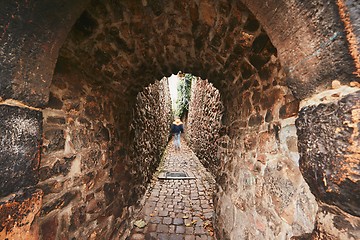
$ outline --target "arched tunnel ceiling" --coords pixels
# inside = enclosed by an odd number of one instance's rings
[[[165,1],[159,0],[115,1],[85,0],[74,3],[60,1],[53,5],[47,0],[31,1],[18,5],[3,3],[5,11],[13,14],[6,14],[8,23],[3,24],[2,51],[7,58],[3,59],[1,75],[4,80],[1,87],[1,95],[7,98],[14,98],[40,107],[47,101],[48,90],[56,59],[60,64],[64,59],[81,66],[82,70],[95,79],[108,83],[119,82],[120,88],[136,92],[156,79],[175,73],[179,70],[193,73],[204,78],[209,78],[221,91],[230,82],[247,77],[260,70],[263,63],[270,55],[276,55],[276,51],[265,34],[256,39],[263,27],[277,50],[278,57],[287,74],[287,82],[296,97],[301,99],[330,85],[332,80],[337,79],[346,82],[354,80],[355,65],[348,49],[345,35],[336,4],[321,0],[302,2],[271,0],[265,4],[261,1],[210,0],[202,1]],[[27,39],[29,35],[33,37],[24,44],[20,41],[10,42],[15,38]],[[12,57],[15,50],[23,54],[16,54]],[[60,56],[56,54],[62,46]],[[48,6],[45,11],[42,6]],[[248,6],[255,17],[248,10]]]
[[[193,1],[148,1],[147,3],[138,1],[110,2],[104,5],[98,1],[93,1],[89,8],[87,8],[75,24],[60,53],[61,58],[66,61],[74,61],[92,76],[102,76],[101,82],[121,82],[121,88],[132,87],[137,91],[150,82],[179,71],[190,72],[203,78],[209,78],[218,86],[222,86],[223,80],[246,79],[259,70],[276,52],[269,39],[254,16],[240,3],[230,3],[226,1],[202,1],[197,4]]]

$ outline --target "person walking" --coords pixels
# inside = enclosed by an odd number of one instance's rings
[[[174,144],[175,150],[179,150],[180,152],[180,134],[184,132],[183,124],[179,118],[175,118],[175,120],[172,124],[171,128],[171,132],[174,136]]]

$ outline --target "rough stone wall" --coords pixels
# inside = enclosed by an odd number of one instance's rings
[[[125,131],[121,124],[125,122],[122,118],[123,106],[127,104],[122,102],[118,94],[104,87],[89,84],[87,80],[88,76],[84,75],[70,65],[63,65],[59,62],[51,85],[49,102],[43,111],[43,129],[44,133],[43,152],[39,173],[40,183],[36,186],[44,191],[44,195],[40,218],[40,235],[42,239],[56,239],[87,238],[91,236],[109,238],[115,228],[121,227],[123,223],[119,220],[119,216],[129,216],[129,207],[136,202],[136,196],[132,196],[132,191],[138,187],[130,183],[132,177],[129,171],[128,140],[124,139]]]
[[[205,167],[209,169],[215,176],[219,170],[220,162],[218,156],[217,157],[218,139],[220,138],[221,122],[223,107],[220,98],[220,92],[206,80],[204,80],[198,78],[192,81],[191,92],[191,97],[187,121],[186,136],[190,144],[189,145]]]
[[[1,200],[0,205],[0,239],[7,239],[9,240],[16,239],[38,240],[39,232],[39,227],[36,220],[39,214],[42,204],[42,197],[43,193],[41,190],[37,190],[33,188],[30,188],[16,194],[12,194],[7,198]]]
[[[99,1],[79,0],[74,3],[62,0],[55,4],[50,0],[30,0],[16,3],[3,1],[0,6],[2,15],[0,27],[2,33],[0,43],[2,53],[0,75],[2,79],[0,91],[2,98],[15,98],[35,106],[40,106],[46,104],[50,83],[58,52],[72,27],[73,42],[66,40],[72,50],[67,52],[68,59],[77,60],[86,67],[86,71],[101,75],[109,81],[120,82],[124,79],[142,79],[122,87],[136,90],[163,76],[168,76],[179,71],[190,72],[205,79],[212,79],[218,89],[222,80],[233,81],[245,63],[241,61],[242,49],[252,37],[241,29],[253,30],[262,25],[279,51],[279,55],[288,74],[288,80],[297,97],[309,96],[313,92],[328,86],[335,77],[345,83],[354,80],[355,63],[356,59],[350,54],[346,31],[339,13],[339,7],[335,1],[315,0],[305,2],[272,0],[263,5],[263,1],[234,0],[230,1],[206,0],[200,2],[191,0],[181,2],[175,1]],[[347,21],[354,30],[354,38],[358,40],[359,33],[356,21],[359,17],[357,11],[350,9],[344,13],[350,13],[351,19]],[[355,4],[349,0],[345,2],[349,9]],[[247,8],[256,13],[254,17]],[[75,18],[79,20],[74,25]]]
[[[128,114],[134,117],[131,134],[124,112],[127,108],[127,104],[121,94],[105,87],[92,85],[87,82],[87,76],[68,69],[64,71],[55,73],[53,84],[51,88],[49,105],[43,110],[44,120],[44,133],[43,156],[40,168],[40,181],[37,187],[42,189],[44,193],[43,203],[40,219],[40,235],[42,239],[70,239],[74,237],[80,239],[90,238],[101,239],[111,239],[123,234],[124,229],[139,199],[145,191],[149,179],[155,169],[168,138],[168,124],[170,112],[170,100],[168,87],[166,81],[157,82],[146,89],[137,98],[135,114]]]
[[[169,88],[167,79],[163,78],[161,81],[157,81],[153,84],[143,90],[137,97],[135,112],[131,126],[132,129],[132,133],[131,137],[135,139],[131,149],[132,169],[135,173],[133,177],[133,181],[143,185],[144,187],[139,194],[143,194],[146,188],[146,183],[149,182],[159,163],[160,159],[167,145],[169,137],[169,127],[172,121],[171,101]]]
[[[38,226],[35,221],[39,214],[42,203],[43,191],[32,188],[38,181],[38,171],[41,157],[42,135],[42,113],[40,109],[32,108],[14,100],[8,100],[2,101],[0,96],[0,167],[1,171],[0,178],[0,239],[37,239],[38,233]]]
[[[0,4],[0,41],[0,52],[1,56],[0,65],[0,97],[4,99],[15,99],[34,107],[43,107],[48,101],[49,92],[55,65],[57,61],[59,50],[66,38],[68,33],[73,25],[90,1],[91,0],[85,0],[70,2],[66,0],[60,0],[55,2],[50,0],[30,0],[28,1],[11,2],[1,1]]]
[[[360,140],[359,136],[360,104],[360,87],[355,87],[342,86],[333,90],[326,91],[303,102],[303,107],[296,122],[297,132],[299,139],[300,167],[301,171],[310,187],[312,192],[316,197],[320,206],[317,216],[316,223],[316,227],[312,235],[313,239],[356,239],[360,238],[360,174],[359,168],[360,160]]]
[[[351,6],[351,1],[346,0],[330,1],[322,0],[300,1],[268,0],[265,5],[262,1],[241,0],[255,16],[265,30],[278,51],[278,55],[286,73],[287,83],[297,98],[302,99],[331,86],[331,81],[337,79],[342,82],[347,83],[356,79],[357,66],[359,55],[352,57],[351,52],[354,48],[354,44],[348,36],[348,28],[356,28],[356,13],[352,15],[352,20],[344,19],[344,15],[348,15],[355,10],[343,9],[344,1]],[[340,67],[346,61],[352,61],[351,65]],[[332,69],[333,73],[329,73],[327,69]],[[320,81],[324,83],[324,86],[319,85]],[[343,53],[348,52],[348,54],[338,54]],[[343,25],[345,21],[347,26]]]
[[[222,239],[290,239],[290,237],[312,232],[314,227],[317,204],[299,170],[299,158],[295,122],[300,102],[294,98],[290,90],[285,85],[285,75],[275,53],[266,58],[272,43],[267,42],[265,46],[258,54],[260,58],[268,60],[259,70],[241,81],[234,82],[232,88],[228,90],[231,94],[222,96],[225,109],[223,119],[226,130],[219,140],[220,171],[217,175],[218,188],[215,199],[217,230],[217,238]]]
[[[359,17],[356,1],[327,1],[323,0],[301,1],[251,1],[247,0],[239,1],[160,1],[98,1],[80,0],[76,1],[30,0],[26,1],[0,1],[0,8],[0,71],[0,101],[14,99],[18,101],[15,105],[24,110],[43,106],[47,104],[55,63],[57,58],[82,66],[82,72],[88,76],[97,76],[87,80],[98,86],[103,85],[118,91],[123,107],[117,111],[122,116],[117,119],[123,127],[118,133],[126,143],[129,138],[128,126],[131,106],[138,91],[154,80],[180,70],[208,79],[221,91],[226,111],[225,121],[229,132],[223,136],[223,164],[230,167],[228,175],[234,175],[233,164],[239,162],[243,166],[243,161],[232,161],[244,155],[242,141],[247,133],[239,132],[247,122],[247,117],[251,115],[252,122],[248,132],[252,131],[260,119],[265,119],[264,127],[269,126],[269,132],[276,136],[276,113],[286,115],[297,103],[286,96],[280,100],[286,104],[279,110],[265,104],[273,103],[270,91],[277,85],[290,86],[296,99],[303,99],[330,86],[333,79],[338,78],[341,82],[360,81],[356,75],[359,71],[358,59]],[[270,79],[269,73],[261,68],[275,52],[274,48],[265,47],[269,37],[276,47],[279,59],[287,74],[285,83],[283,75],[271,83],[261,83],[260,92],[255,89],[260,80],[253,81],[249,78],[255,74],[260,76],[261,81]],[[18,175],[24,184],[28,179],[32,184],[33,174],[37,174],[37,167],[26,165],[37,153],[33,141],[24,141],[20,147],[29,150],[19,165],[26,173]],[[17,134],[14,127],[5,136],[1,135],[1,146],[8,146],[7,141]],[[33,121],[37,129],[34,138],[42,135],[37,113],[27,119]],[[257,108],[258,102],[249,98],[260,99],[270,97],[261,101],[265,107]],[[239,184],[222,184],[222,188],[236,188]],[[119,154],[125,158],[128,149],[119,149]],[[50,104],[62,104],[50,96]],[[3,108],[12,109],[11,103],[5,103]],[[252,132],[252,136],[266,130],[261,129]],[[10,162],[17,164],[17,159],[9,156]],[[232,202],[236,202],[236,194],[226,190],[234,198]],[[65,41],[65,46],[58,57],[58,51]],[[298,155],[293,147],[289,155]],[[19,188],[15,186],[7,191],[15,191]],[[240,107],[245,115],[240,117]],[[231,228],[229,223],[224,235]],[[244,212],[238,213],[233,209],[237,217]],[[272,109],[265,114],[265,108]],[[96,100],[93,104],[96,113]],[[281,231],[276,229],[270,233]],[[10,117],[16,119],[16,114]],[[63,142],[60,137],[59,144]]]

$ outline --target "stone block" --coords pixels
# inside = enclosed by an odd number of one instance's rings
[[[67,205],[79,195],[79,192],[75,190],[71,191],[69,191],[64,194],[58,198],[43,206],[41,212],[41,216],[43,216],[54,210],[66,207]]]
[[[272,111],[270,110],[268,110],[265,116],[265,122],[269,123],[270,122],[274,119],[273,114],[272,116]]]
[[[298,114],[299,108],[299,101],[295,100],[282,106],[279,111],[279,116],[282,120],[283,119],[295,116]]]
[[[268,165],[265,170],[264,178],[265,182],[265,188],[267,193],[271,198],[273,202],[273,207],[275,208],[279,215],[283,214],[285,209],[291,205],[295,192],[295,187],[294,183],[290,180],[285,172],[280,169],[278,164],[274,164],[272,165]]]
[[[255,149],[255,148],[257,144],[257,137],[252,135],[249,135],[244,138],[244,145],[246,150],[249,151]]]
[[[360,142],[359,134],[360,104],[360,91],[347,95],[337,102],[306,107],[302,108],[300,112],[299,117],[296,121],[300,159],[300,169],[313,194],[320,200],[328,204],[332,204],[353,215],[360,216],[360,175],[358,169],[360,160],[359,156]]]
[[[92,149],[94,150],[90,150],[88,153],[84,154],[84,158],[85,157],[81,162],[81,168],[84,170],[88,170],[93,168],[99,165],[101,160],[101,151],[96,149]]]
[[[87,97],[85,107],[85,115],[90,119],[98,119],[100,117],[101,111],[99,104],[94,97]]]
[[[262,132],[257,135],[259,139],[259,142],[258,147],[259,151],[263,153],[267,153],[274,154],[278,152],[279,148],[277,143],[276,136],[270,132]]]
[[[0,178],[0,196],[4,196],[21,188],[37,184],[38,179],[38,170],[40,158],[40,150],[42,142],[42,114],[40,111],[24,108],[14,106],[0,105],[0,140],[1,144],[0,153],[0,167],[1,171]]]
[[[69,161],[61,160],[57,160],[54,164],[51,170],[51,172],[53,176],[61,174],[64,176],[65,176],[69,173],[71,166],[72,161],[68,160]]]
[[[41,233],[42,239],[51,240],[55,240],[57,236],[58,228],[59,224],[58,217],[57,215],[54,215],[47,218],[42,222],[41,227]]]
[[[53,193],[58,193],[62,191],[64,186],[64,182],[62,182],[55,180],[51,180],[43,183],[41,183],[37,185],[44,193],[44,195],[47,195]]]
[[[289,136],[286,140],[286,142],[287,148],[288,148],[290,152],[298,152],[297,139],[296,137],[292,136],[290,138]]]
[[[257,126],[261,125],[263,121],[263,117],[259,114],[253,114],[255,115],[251,115],[249,120],[248,124],[250,127]]]
[[[59,117],[49,116],[46,120],[47,123],[52,124],[57,124],[61,125],[65,124],[65,119],[63,117]]]
[[[57,97],[52,93],[50,93],[49,100],[47,106],[47,107],[55,109],[62,109],[63,105],[63,102]]]
[[[52,172],[50,167],[48,166],[46,166],[39,169],[39,180],[42,181],[43,181],[51,177],[52,176]]]
[[[49,141],[49,143],[47,147],[47,152],[57,151],[62,150],[64,149],[65,145],[64,131],[61,129],[53,129],[45,131],[44,135],[45,139]]]
[[[43,192],[40,190],[31,189],[27,189],[21,194],[16,195],[10,199],[4,202],[0,202],[0,239],[22,239],[37,240],[38,233],[33,231],[37,228],[32,225],[40,210],[42,205],[42,200]]]
[[[316,217],[315,228],[312,233],[310,239],[327,239],[331,240],[344,239],[360,239],[360,233],[359,229],[360,223],[360,218],[351,215],[334,206],[329,205],[321,203],[319,205],[318,213]]]
[[[72,231],[76,231],[86,220],[85,206],[81,206],[79,207],[77,206],[72,208],[72,213],[70,221],[70,225],[69,230]]]
[[[109,141],[110,139],[110,135],[109,131],[106,127],[105,128],[103,124],[97,124],[95,127],[96,136],[95,134],[96,139],[105,141]]]
[[[117,183],[105,183],[104,186],[104,190],[106,205],[109,205],[116,197],[116,195],[119,191],[119,184]]]

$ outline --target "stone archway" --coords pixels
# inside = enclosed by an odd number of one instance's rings
[[[188,46],[193,48],[186,54],[174,48],[166,50],[182,61],[167,61],[158,56],[159,63],[155,63],[151,68],[153,75],[150,79],[159,79],[163,76],[168,76],[177,70],[182,69],[206,79],[209,74],[217,81],[232,74],[224,74],[221,68],[209,72],[203,70],[212,62],[206,61],[207,54],[197,55],[196,49],[203,50],[199,47],[213,48],[215,50],[228,26],[232,29],[236,26],[246,24],[247,14],[240,16],[241,9],[247,6],[253,12],[256,19],[249,28],[256,26],[258,21],[265,30],[277,50],[283,66],[287,71],[288,80],[298,99],[315,92],[313,89],[322,86],[327,88],[332,80],[337,79],[343,82],[349,82],[357,78],[353,73],[358,71],[351,54],[347,52],[347,46],[355,46],[346,40],[346,35],[349,30],[344,30],[341,18],[336,4],[328,3],[324,4],[320,1],[314,1],[308,4],[285,3],[277,1],[272,1],[265,4],[258,2],[233,2],[221,1],[215,5],[209,0],[198,5],[190,1],[173,7],[173,3],[160,4],[161,1],[150,1],[143,4],[139,3],[110,3],[107,7],[100,2],[94,0],[89,6],[89,1],[79,1],[75,4],[60,2],[55,4],[44,1],[35,3],[30,1],[21,5],[3,3],[4,15],[2,27],[2,53],[5,57],[2,61],[3,66],[1,74],[5,80],[2,84],[2,93],[3,99],[12,98],[27,102],[34,106],[41,105],[47,102],[48,93],[37,89],[47,89],[51,81],[59,50],[77,18],[81,17],[77,23],[79,34],[86,38],[86,34],[90,35],[98,23],[92,21],[92,17],[85,9],[91,5],[95,7],[93,14],[107,14],[108,10],[114,9],[109,21],[124,21],[123,17],[124,12],[132,12],[140,17],[154,19],[153,27],[160,27],[159,31],[165,31],[160,28],[168,7],[179,10],[179,14],[188,20],[188,36],[182,36],[184,43],[178,42],[177,46]],[[113,39],[125,51],[131,51],[131,44],[121,41],[132,36],[125,35],[120,39]],[[131,31],[141,34],[142,27],[139,19],[133,19]],[[357,32],[356,25],[351,24],[356,21],[356,14],[352,12],[348,24],[353,32]],[[233,12],[229,19],[225,20],[233,6],[238,9],[237,13]],[[157,32],[149,28],[142,34],[152,34]],[[106,33],[117,34],[111,31],[111,26],[105,26]],[[164,22],[167,30],[172,29],[171,22]],[[226,60],[224,55],[219,61],[219,66],[223,65]],[[154,48],[155,52],[166,54],[162,48],[158,49]],[[22,88],[22,80],[26,80],[28,88]],[[345,12],[347,7],[353,7],[351,3],[342,7]],[[194,57],[204,61],[191,61]],[[170,44],[169,39],[163,45]],[[148,68],[143,64],[143,70]],[[322,71],[316,71],[316,66]]]
[[[2,20],[1,52],[4,57],[1,61],[2,66],[0,75],[2,79],[0,89],[4,116],[14,115],[24,122],[35,121],[37,141],[17,142],[26,154],[16,153],[11,161],[13,167],[17,162],[32,161],[23,168],[24,174],[13,175],[11,171],[5,177],[13,176],[21,183],[15,187],[7,182],[3,196],[27,186],[31,186],[35,183],[26,179],[37,174],[40,154],[38,150],[41,140],[41,108],[47,105],[49,95],[51,104],[60,104],[50,92],[56,62],[55,79],[65,76],[66,80],[84,82],[92,86],[86,90],[98,88],[98,98],[113,90],[119,104],[119,134],[125,138],[129,136],[130,112],[135,103],[135,95],[151,82],[181,70],[209,79],[221,92],[227,113],[225,121],[231,139],[236,139],[234,143],[244,140],[235,130],[234,124],[247,127],[259,126],[274,115],[281,118],[281,114],[286,118],[297,114],[299,102],[330,87],[332,81],[337,79],[344,84],[358,80],[355,73],[359,71],[353,42],[349,41],[349,34],[356,31],[354,23],[360,16],[352,12],[346,20],[341,13],[353,5],[350,1],[347,5],[314,1],[306,3],[271,1],[266,3],[249,1],[204,1],[198,2],[129,1],[119,2],[83,1],[74,3],[56,2],[42,0],[18,4],[2,3],[5,14]],[[86,101],[90,115],[98,112],[100,106],[95,98],[89,97]],[[312,183],[312,190],[319,199],[330,204],[338,204],[338,200],[328,202],[328,194],[319,194]],[[354,113],[358,108],[355,93],[349,102]],[[79,193],[68,193],[61,201],[69,201]],[[357,206],[342,209],[356,215]],[[109,197],[117,185],[106,186]],[[276,137],[277,124],[268,124]],[[312,174],[306,174],[307,181],[312,182]],[[7,137],[15,128],[11,128],[4,133]],[[280,99],[278,108],[274,110],[275,102]],[[233,111],[238,106],[242,107],[240,112]],[[308,168],[314,174],[314,164]],[[262,91],[249,90],[257,88],[256,83]],[[230,199],[231,204],[236,204],[236,199]],[[14,107],[19,113],[10,113]],[[126,146],[119,153],[126,153]],[[282,90],[276,93],[277,85]],[[72,93],[80,90],[74,87]],[[356,132],[356,125],[350,127]],[[232,185],[225,183],[224,188]],[[355,34],[355,41],[360,37]],[[342,126],[339,121],[336,126]],[[14,121],[9,124],[15,126]]]

